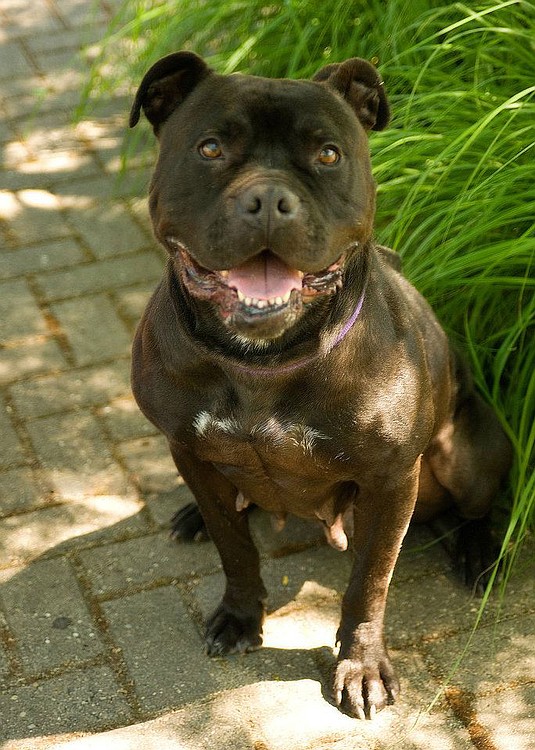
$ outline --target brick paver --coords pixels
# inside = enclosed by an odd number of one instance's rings
[[[24,672],[30,674],[49,672],[61,666],[71,666],[77,662],[86,662],[102,652],[103,646],[97,630],[85,603],[75,574],[68,560],[59,558],[48,560],[40,560],[17,571],[11,570],[2,582],[2,600],[5,607],[8,627],[15,635],[19,654]]]
[[[51,271],[82,262],[86,259],[85,253],[72,237],[47,243],[15,249],[10,252],[3,252],[0,258],[0,278],[5,278],[36,274],[45,271]]]
[[[29,685],[20,685],[0,695],[0,713],[2,717],[2,740],[17,738],[8,744],[4,744],[2,748],[36,748],[33,738],[45,735],[68,734],[75,725],[85,731],[98,731],[113,725],[122,725],[131,720],[131,712],[109,668],[105,667],[94,667],[65,673],[59,676],[36,681]],[[58,747],[53,738],[49,747]]]
[[[80,365],[87,365],[95,362],[111,360],[115,358],[128,355],[130,348],[130,336],[125,325],[119,318],[113,302],[104,294],[96,294],[91,297],[73,299],[53,304],[50,309],[61,327],[66,333],[66,338],[72,350],[75,362]]]
[[[117,179],[129,101],[124,98],[103,101],[82,123],[71,124],[88,67],[79,56],[80,45],[98,42],[118,3],[113,0],[4,0],[0,5],[0,103],[4,116],[0,125],[0,664],[0,744],[3,750],[59,750],[227,748],[234,750],[368,750],[443,748],[447,750],[529,750],[535,740],[535,608],[532,577],[533,542],[529,542],[503,600],[495,595],[465,653],[479,605],[455,580],[445,554],[424,529],[411,531],[393,581],[387,616],[387,633],[404,691],[400,702],[366,724],[346,717],[329,704],[327,689],[341,597],[352,561],[324,545],[322,529],[294,520],[277,536],[265,514],[254,510],[251,521],[270,595],[264,648],[250,655],[211,660],[202,651],[202,624],[223,591],[219,558],[210,543],[180,546],[168,539],[168,518],[192,496],[178,478],[163,437],[139,413],[129,390],[130,346],[134,328],[162,270],[165,255],[152,238],[145,199],[149,176],[146,155],[135,159],[123,179]]]
[[[9,388],[8,392],[17,413],[23,419],[28,419],[62,413],[67,410],[75,411],[84,407],[103,406],[110,400],[129,393],[130,366],[128,361],[119,359],[108,364],[79,368],[68,369],[52,375],[45,375],[18,382]]]

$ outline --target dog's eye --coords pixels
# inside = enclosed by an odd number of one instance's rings
[[[321,164],[328,165],[333,165],[339,162],[341,157],[340,153],[336,147],[328,145],[322,148],[318,155],[317,159]]]
[[[221,157],[223,153],[222,149],[220,145],[217,140],[213,139],[209,139],[200,144],[198,148],[199,153],[206,159],[217,159]]]

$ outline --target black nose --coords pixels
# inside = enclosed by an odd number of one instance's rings
[[[292,191],[285,187],[271,184],[256,184],[243,191],[238,200],[238,210],[247,221],[271,228],[296,218],[300,208],[300,200]]]

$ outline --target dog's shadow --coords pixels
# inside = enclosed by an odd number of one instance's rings
[[[6,620],[2,626],[4,694],[8,710],[0,735],[5,740],[24,736],[24,726],[34,726],[28,735],[101,730],[151,718],[226,689],[267,682],[312,680],[320,683],[324,699],[331,703],[330,682],[335,659],[334,648],[342,596],[348,581],[352,562],[350,552],[340,553],[326,545],[322,528],[290,517],[286,528],[278,533],[271,529],[269,515],[255,508],[250,515],[252,531],[262,558],[262,574],[269,593],[263,648],[250,654],[211,659],[203,654],[203,625],[222,595],[224,579],[217,553],[212,542],[177,543],[169,537],[168,522],[178,504],[191,501],[185,487],[154,497],[149,508],[101,530],[76,536],[54,546],[24,566],[9,569],[0,581],[0,598]],[[411,531],[400,561],[401,576],[426,575],[444,556],[435,545],[426,549],[419,530]],[[98,713],[85,709],[84,684],[101,678],[105,681],[87,690],[112,704],[121,704],[118,710]],[[402,612],[395,627],[410,631],[411,614]],[[49,710],[61,692],[61,711]],[[17,712],[13,711],[12,695],[17,695]],[[51,534],[46,527],[32,533]],[[174,684],[187,687],[173,690]]]

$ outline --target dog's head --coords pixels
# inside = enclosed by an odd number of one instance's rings
[[[383,84],[374,66],[357,58],[321,69],[312,81],[269,79],[242,75],[218,76],[201,58],[190,52],[177,52],[158,61],[146,74],[136,94],[130,117],[131,128],[138,122],[142,108],[160,141],[160,154],[151,185],[150,208],[156,237],[170,252],[188,294],[211,302],[215,313],[237,334],[250,340],[275,339],[291,327],[316,299],[335,293],[343,282],[345,264],[371,237],[375,206],[375,186],[371,175],[367,131],[385,128],[390,114]]]

